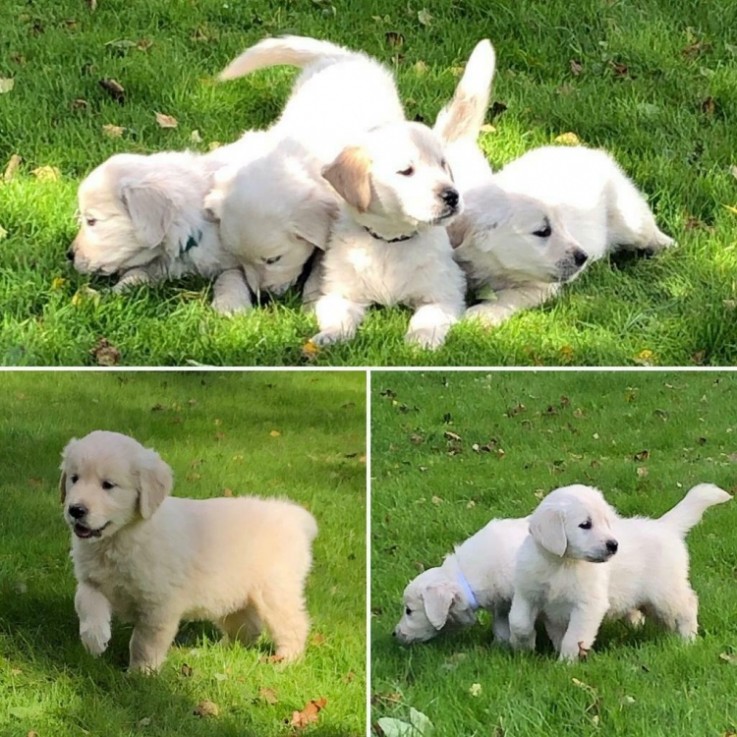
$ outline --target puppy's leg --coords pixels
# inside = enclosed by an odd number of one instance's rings
[[[566,631],[565,627],[556,622],[555,622],[544,616],[544,626],[547,634],[556,652],[560,653],[563,638]]]
[[[129,645],[130,657],[129,670],[145,673],[154,673],[158,671],[165,660],[167,652],[173,641],[178,629],[179,619],[173,619],[165,621],[138,621],[134,628]]]
[[[544,284],[540,283],[514,289],[505,289],[495,292],[495,301],[484,301],[467,309],[463,317],[464,320],[477,320],[490,327],[497,327],[519,311],[538,306],[556,295],[560,290],[560,284]]]
[[[214,283],[212,306],[215,311],[224,315],[230,315],[249,310],[252,306],[250,291],[244,275],[241,269],[229,269],[219,274]]]
[[[405,337],[407,342],[428,349],[436,349],[443,344],[450,328],[458,319],[463,310],[461,305],[450,303],[432,303],[419,306],[411,318],[408,331]]]
[[[259,614],[270,634],[276,647],[276,659],[280,660],[291,661],[298,659],[304,651],[309,630],[309,619],[305,609],[304,597],[300,589],[292,589],[288,586],[277,586],[264,592],[259,608]]]
[[[510,637],[510,643],[513,649],[534,651],[536,638],[535,621],[539,613],[539,608],[530,600],[520,595],[515,593],[509,615]]]
[[[503,604],[496,604],[493,609],[493,616],[492,629],[495,643],[504,646],[509,645],[511,633],[510,632],[509,618],[510,606],[508,602]]]
[[[244,645],[251,645],[257,640],[262,630],[262,623],[255,608],[251,607],[235,612],[220,620],[217,624],[231,642],[238,642]]]
[[[125,272],[113,288],[113,292],[118,294],[124,292],[137,286],[150,284],[155,281],[151,273],[145,268],[136,267]]]
[[[696,638],[698,630],[698,597],[686,581],[679,585],[671,587],[667,592],[662,592],[660,597],[651,603],[655,616],[669,629],[676,632],[685,639],[690,641]]]
[[[315,311],[315,306],[320,296],[322,284],[323,266],[323,252],[316,252],[314,256],[310,272],[304,283],[302,291],[302,300],[303,310],[310,313]]]
[[[315,312],[320,330],[311,340],[318,345],[329,345],[333,343],[352,339],[355,335],[357,329],[363,319],[367,305],[355,303],[335,293],[330,293],[320,297],[315,304]]]
[[[635,629],[638,629],[644,626],[645,620],[645,616],[643,612],[638,609],[630,609],[624,616],[625,621],[632,627]]]
[[[559,660],[566,662],[574,662],[585,656],[593,645],[608,605],[606,598],[603,603],[599,602],[589,602],[575,607],[572,611],[568,626],[561,642]]]
[[[80,582],[77,587],[75,597],[75,608],[79,619],[81,640],[86,650],[96,657],[100,655],[107,649],[111,636],[111,621],[112,611],[110,603],[102,593],[87,583]]]

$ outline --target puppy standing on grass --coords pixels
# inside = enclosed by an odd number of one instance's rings
[[[60,486],[65,519],[72,531],[72,556],[77,584],[75,607],[80,621],[80,636],[86,649],[96,657],[106,651],[111,635],[112,614],[135,625],[130,642],[130,670],[154,673],[160,668],[182,620],[211,620],[230,638],[246,644],[254,642],[264,627],[275,642],[277,659],[292,660],[302,655],[309,627],[304,598],[305,581],[311,565],[311,544],[317,533],[316,521],[305,509],[285,500],[250,498],[196,500],[167,497],[173,485],[172,471],[153,450],[147,449],[131,438],[114,432],[94,431],[80,440],[74,439],[64,448]]]
[[[431,350],[442,345],[450,328],[465,309],[465,280],[453,257],[445,228],[462,209],[462,202],[446,158],[443,139],[423,125],[403,121],[374,128],[353,145],[346,147],[322,173],[344,202],[329,243],[323,266],[322,294],[315,307],[320,332],[311,339],[320,346],[353,338],[368,306],[406,304],[414,310],[405,340]],[[481,124],[474,109],[469,121],[467,98],[487,96],[495,65],[491,43],[482,40],[473,51],[452,102],[440,116],[438,130],[450,139],[452,130]]]
[[[689,530],[698,523],[708,507],[731,500],[731,495],[711,484],[701,484],[692,488],[678,504],[658,519],[620,518],[595,488],[576,485],[555,490],[545,498],[530,518],[530,535],[521,548],[517,562],[514,597],[510,614],[511,643],[515,648],[534,649],[535,639],[534,622],[539,613],[544,616],[548,633],[562,661],[575,661],[593,646],[602,618],[627,618],[635,625],[642,620],[642,611],[687,640],[696,637],[698,600],[688,581],[689,558],[684,539]]]

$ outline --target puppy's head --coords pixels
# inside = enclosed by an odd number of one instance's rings
[[[171,154],[144,155],[120,154],[112,157],[90,173],[81,183],[78,192],[80,229],[67,254],[75,269],[81,273],[115,274],[137,266],[147,265],[163,254],[162,243],[179,216],[186,200],[191,198],[196,204],[198,183],[191,183],[192,173],[183,165],[187,157],[180,155],[181,163]]]
[[[600,492],[593,488],[580,485],[573,485],[555,490],[546,496],[530,518],[530,534],[537,544],[550,553],[556,556],[592,562],[604,562],[617,552],[618,545],[611,528],[613,522],[616,518],[616,513],[606,502]]]
[[[462,209],[460,194],[455,187],[440,140],[428,127],[417,123],[400,122],[381,126],[368,132],[361,144],[344,149],[333,162],[323,169],[323,175],[336,191],[354,210],[358,216],[369,215],[379,219],[391,230],[413,230],[422,225],[448,224]]]
[[[452,246],[457,248],[472,244],[480,253],[487,253],[502,273],[517,281],[535,281],[547,283],[564,283],[576,278],[588,261],[587,253],[568,231],[556,208],[548,206],[536,199],[507,192],[493,183],[472,189],[464,195],[467,206],[465,213],[448,228]]]
[[[315,249],[325,250],[333,222],[338,210],[337,198],[320,177],[317,164],[304,157],[297,158],[295,151],[284,141],[280,146],[244,166],[227,168],[216,174],[213,187],[205,199],[205,215],[218,223],[223,244],[242,264],[249,284],[253,290],[281,294],[297,281],[305,264]]]
[[[407,645],[418,642],[425,642],[433,638],[449,625],[469,626],[477,621],[474,612],[463,600],[459,586],[440,568],[432,568],[422,573],[407,585],[403,594],[404,612],[394,631],[394,635],[401,644]]]
[[[70,440],[62,454],[60,490],[65,520],[75,535],[82,539],[97,539],[111,536],[134,520],[149,519],[172,489],[173,481],[171,469],[154,451],[145,448],[132,438],[118,433],[103,431],[94,431],[83,438]]]

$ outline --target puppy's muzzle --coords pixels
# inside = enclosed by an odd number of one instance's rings
[[[561,282],[567,282],[580,272],[588,260],[588,254],[580,248],[574,248],[566,257],[557,264],[558,272],[558,280]]]
[[[456,215],[461,211],[461,200],[459,192],[454,187],[445,187],[436,194],[442,203],[442,209],[440,214],[437,218],[435,222],[439,222]]]
[[[110,521],[106,522],[102,527],[94,529],[89,527],[82,521],[88,513],[88,508],[82,504],[73,504],[66,509],[69,516],[74,534],[81,539],[96,538],[101,537],[103,531],[110,525]]]

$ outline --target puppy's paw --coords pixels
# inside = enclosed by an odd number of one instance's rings
[[[507,310],[492,303],[482,302],[468,308],[461,319],[465,320],[470,320],[477,321],[488,327],[499,327],[508,317],[508,312]]]
[[[427,327],[410,329],[405,336],[405,340],[408,344],[413,345],[430,350],[435,350],[442,346],[445,340],[447,329],[441,327],[437,328]]]
[[[640,610],[636,609],[632,609],[625,615],[625,619],[629,625],[636,629],[644,626],[646,619],[644,614]]]
[[[311,338],[310,342],[318,346],[323,347],[346,340],[346,336],[338,329],[329,329],[320,332]]]
[[[80,637],[84,647],[93,656],[98,657],[105,652],[109,644],[111,637],[111,631],[110,622],[103,624],[84,624],[80,625]]]
[[[214,311],[224,316],[230,316],[246,312],[252,308],[252,304],[249,296],[241,294],[229,294],[217,294],[213,299],[211,304]]]

